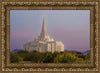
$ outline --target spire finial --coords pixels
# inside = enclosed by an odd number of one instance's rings
[[[42,29],[41,36],[43,37],[47,36],[46,28],[45,23],[45,16],[43,14],[43,20]]]
[[[45,15],[43,13],[43,24],[45,24]]]

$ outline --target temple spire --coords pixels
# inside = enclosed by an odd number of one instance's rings
[[[45,16],[43,14],[43,19],[42,30],[41,34],[43,38],[44,37],[47,36],[46,28],[45,23]]]

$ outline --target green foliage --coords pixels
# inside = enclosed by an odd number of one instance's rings
[[[89,63],[90,61],[90,51],[87,55],[83,56],[85,55],[80,55],[75,52],[76,51],[71,52],[65,51],[61,53],[57,52],[52,53],[50,52],[43,52],[43,53],[35,51],[30,52],[26,51],[19,51],[21,52],[14,53],[10,52],[10,62],[13,63],[25,62],[29,61],[35,63]]]
[[[36,52],[32,52],[33,55],[31,55],[31,61],[35,63],[41,63],[43,59],[43,57],[42,53]]]
[[[46,52],[45,54],[44,52],[44,57],[43,62],[46,63],[52,63],[53,61],[53,56],[51,52]]]
[[[17,63],[22,61],[22,58],[16,54],[12,53],[10,53],[10,62],[13,63]]]
[[[90,52],[86,55],[85,56],[85,61],[88,63],[90,63]]]
[[[82,58],[77,58],[77,63],[85,63],[85,60]]]
[[[57,63],[73,63],[76,59],[75,55],[74,55],[70,53],[64,53],[60,55],[57,55],[57,57],[55,57],[54,62]]]
[[[85,60],[90,60],[90,52],[86,55],[85,56]]]
[[[81,58],[85,60],[85,56],[83,55],[78,55],[78,58]]]

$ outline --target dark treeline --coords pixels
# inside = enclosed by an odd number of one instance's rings
[[[26,62],[35,63],[90,63],[90,52],[86,55],[80,55],[73,51],[74,52],[63,51],[65,52],[59,52],[61,53],[57,52],[52,53],[50,52],[43,52],[45,53],[33,51],[31,52],[25,51],[21,51],[19,52],[15,52],[17,53],[10,52],[10,62],[13,63],[22,63]]]

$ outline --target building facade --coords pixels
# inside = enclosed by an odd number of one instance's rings
[[[41,32],[39,37],[38,35],[38,38],[31,42],[29,42],[25,43],[23,47],[25,51],[26,50],[30,52],[33,51],[44,52],[48,52],[46,51],[51,52],[52,52],[52,53],[56,51],[57,52],[63,52],[64,50],[64,44],[60,41],[55,41],[51,38],[49,37],[46,31],[45,20],[43,15],[43,21],[42,28],[42,32]]]

